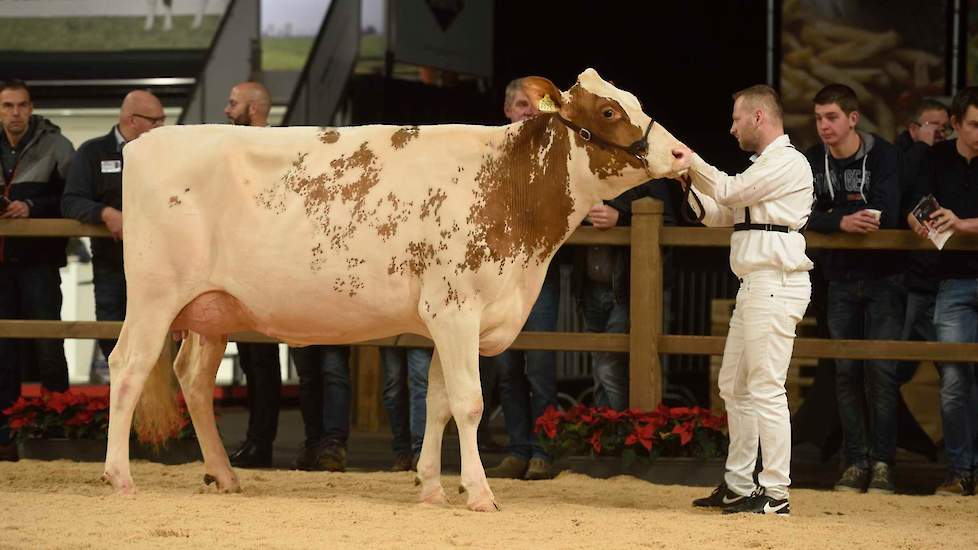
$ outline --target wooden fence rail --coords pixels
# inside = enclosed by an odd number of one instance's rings
[[[597,245],[630,246],[631,267],[630,318],[631,333],[627,334],[609,334],[542,332],[523,332],[514,343],[512,349],[549,349],[561,351],[612,351],[629,353],[630,370],[630,405],[642,409],[652,409],[661,401],[662,383],[659,354],[721,355],[723,350],[724,337],[662,334],[662,247],[729,247],[730,229],[663,227],[662,204],[649,198],[633,202],[632,227],[600,230],[589,227],[578,228],[567,242],[572,245]],[[978,357],[978,344],[857,340],[838,340],[798,338],[793,350],[796,357],[952,361],[971,361]],[[120,322],[0,320],[0,338],[115,338],[121,327]],[[930,243],[905,230],[882,230],[870,235],[830,234],[806,233],[809,248],[931,250]],[[0,236],[26,237],[79,236],[109,237],[105,227],[82,224],[72,220],[32,220],[0,220]],[[357,346],[431,347],[431,341],[415,334],[359,342]],[[978,237],[955,236],[944,247],[950,250],[978,250]],[[276,341],[257,333],[232,334],[235,341]]]

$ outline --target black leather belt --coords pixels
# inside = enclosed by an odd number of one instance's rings
[[[734,224],[734,231],[742,231],[751,230],[768,231],[785,233],[789,233],[793,230],[788,226],[784,225],[768,224],[752,223],[750,215],[749,207],[745,207],[745,222]]]
[[[734,231],[756,230],[789,233],[792,231],[790,227],[783,225],[768,224],[748,223],[738,223],[734,225]]]

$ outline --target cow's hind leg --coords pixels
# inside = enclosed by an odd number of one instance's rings
[[[431,504],[445,504],[445,494],[440,480],[442,443],[444,431],[451,414],[439,355],[437,350],[433,355],[429,369],[426,404],[426,424],[422,449],[417,466],[418,474],[417,478],[421,485],[420,501]]]
[[[204,481],[208,484],[215,482],[219,492],[240,492],[240,483],[231,466],[226,452],[217,429],[213,406],[213,396],[216,374],[221,362],[227,343],[226,337],[206,336],[192,332],[185,341],[176,360],[174,367],[181,386],[200,446],[205,465]]]
[[[428,326],[439,355],[450,409],[458,428],[461,451],[461,486],[468,494],[467,506],[474,511],[498,511],[494,496],[488,484],[478,451],[476,430],[483,413],[483,401],[478,369],[478,340],[479,336],[478,317],[464,312],[454,315],[439,316],[437,321],[429,321]]]
[[[129,457],[130,432],[134,410],[150,372],[160,360],[169,326],[175,314],[166,311],[166,307],[156,307],[141,315],[134,315],[129,318],[139,318],[141,323],[125,322],[118,341],[109,359],[110,373],[110,409],[108,437],[105,466],[102,478],[111,484],[119,494],[132,494],[135,490],[130,470]]]

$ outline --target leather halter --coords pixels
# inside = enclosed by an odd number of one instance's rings
[[[634,157],[648,170],[648,136],[655,121],[651,118],[642,138],[634,142],[627,146],[623,146],[609,141],[592,132],[586,128],[580,126],[562,117],[559,113],[555,113],[555,117],[559,120],[566,126],[576,133],[584,140],[606,149],[611,148],[620,150]]]

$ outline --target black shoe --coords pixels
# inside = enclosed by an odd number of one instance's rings
[[[890,466],[884,462],[876,462],[873,466],[871,474],[871,479],[868,486],[867,492],[881,494],[891,494],[895,493],[895,487]]]
[[[845,492],[857,492],[861,493],[866,491],[868,487],[870,476],[870,472],[868,468],[862,468],[852,465],[848,467],[834,486],[834,490]]]
[[[735,505],[729,506],[723,509],[723,514],[744,513],[753,513],[769,515],[775,515],[790,516],[790,508],[788,499],[775,499],[765,495],[765,491],[762,487],[750,497]]]
[[[17,446],[15,442],[11,442],[7,444],[0,444],[0,461],[9,461],[14,462],[19,461],[19,456]]]
[[[230,462],[233,467],[242,468],[269,468],[272,464],[272,451],[271,447],[262,447],[250,441],[245,441],[239,449],[232,453],[229,457]]]
[[[727,508],[739,504],[749,498],[738,494],[728,489],[725,483],[721,483],[708,497],[700,498],[693,501],[693,507],[700,507]]]

